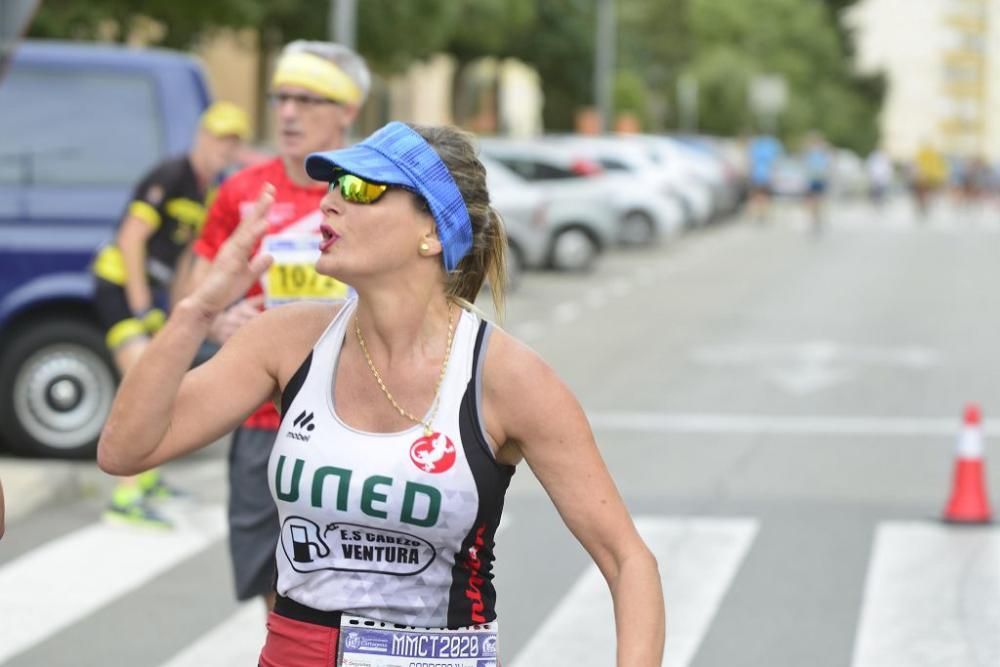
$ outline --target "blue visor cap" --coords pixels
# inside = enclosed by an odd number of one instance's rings
[[[445,271],[452,272],[472,247],[472,229],[467,207],[459,190],[448,169],[435,150],[416,132],[404,123],[393,121],[378,130],[362,142],[349,148],[310,154],[305,163],[307,174],[316,181],[333,182],[338,171],[343,171],[372,182],[403,187],[419,193],[426,201],[435,220],[437,234],[443,249]]]

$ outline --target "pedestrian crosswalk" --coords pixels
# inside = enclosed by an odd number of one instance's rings
[[[953,527],[931,524],[897,522],[879,526],[867,579],[865,600],[855,646],[853,667],[895,667],[901,665],[914,667],[1000,665],[1000,535],[995,528]]]
[[[757,521],[738,519],[676,519],[641,517],[636,520],[637,528],[658,561],[664,588],[664,598],[670,619],[664,666],[677,667],[689,664],[757,530]],[[515,661],[514,667],[566,664],[581,667],[596,667],[614,664],[615,631],[611,621],[614,617],[608,586],[595,566],[591,566],[565,597]]]
[[[26,650],[46,637],[75,622],[114,599],[146,583],[175,564],[203,549],[223,535],[225,530],[224,512],[220,506],[208,506],[186,514],[176,530],[166,532],[140,531],[121,526],[98,522],[58,538],[0,568],[0,603],[4,617],[0,627],[0,662]]]
[[[1000,529],[989,527],[954,527],[932,522],[885,521],[875,525],[861,606],[857,611],[852,667],[1000,665]],[[32,658],[35,647],[75,625],[86,624],[91,614],[159,578],[177,576],[176,565],[209,549],[218,549],[225,538],[225,522],[221,506],[192,507],[181,515],[177,530],[157,533],[95,523],[70,531],[4,562],[0,552],[0,665],[50,665]],[[747,517],[656,516],[638,515],[636,525],[659,562],[668,613],[668,636],[664,667],[698,666],[698,653],[766,523],[766,519]],[[525,641],[505,648],[505,658],[514,667],[561,665],[592,667],[614,664],[614,619],[608,587],[595,566],[589,565],[555,600],[538,602],[551,610]],[[254,664],[265,637],[263,604],[256,600],[234,607],[229,614],[192,641],[180,642],[154,663],[160,667],[230,666]],[[516,540],[516,514],[505,525],[501,540]],[[180,607],[158,617],[168,634],[170,614],[185,613]],[[85,664],[68,655],[65,664]],[[501,619],[501,629],[513,622],[518,619]],[[224,588],[229,582],[206,582]],[[140,618],[150,610],[135,609]]]

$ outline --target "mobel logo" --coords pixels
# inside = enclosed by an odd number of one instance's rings
[[[314,413],[303,410],[293,421],[293,429],[288,432],[288,437],[306,442],[310,441],[310,436],[307,432],[312,432],[315,428],[315,424],[313,423]]]

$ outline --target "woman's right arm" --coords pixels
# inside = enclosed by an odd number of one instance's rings
[[[277,386],[274,347],[268,335],[269,321],[265,318],[239,332],[208,362],[188,371],[214,317],[247,290],[269,266],[270,258],[263,255],[250,259],[256,243],[267,229],[266,214],[273,200],[273,187],[265,186],[252,215],[242,222],[221,248],[208,274],[191,295],[178,304],[165,327],[158,333],[123,380],[98,444],[98,463],[104,471],[119,475],[135,474],[210,443],[236,427],[252,411],[271,397]]]

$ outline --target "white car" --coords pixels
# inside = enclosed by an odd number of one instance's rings
[[[483,138],[480,143],[483,154],[503,164],[527,180],[537,183],[582,179],[592,189],[600,191],[614,209],[618,220],[617,241],[627,244],[644,245],[656,239],[674,235],[683,228],[685,217],[683,205],[676,197],[663,195],[645,188],[635,188],[630,175],[622,172],[605,170],[595,161],[579,154],[571,148],[541,141]]]
[[[665,197],[679,197],[685,209],[685,223],[689,226],[699,226],[708,222],[712,214],[711,194],[706,186],[694,178],[670,169],[664,169],[652,156],[649,149],[639,141],[615,136],[549,135],[545,140],[567,146],[596,161],[606,170],[626,173],[633,179],[632,188],[644,188]]]
[[[542,192],[532,187],[525,188],[520,182],[502,169],[491,168],[487,163],[487,185],[492,205],[502,219],[508,242],[507,262],[508,286],[516,289],[526,268],[544,266],[547,258],[549,235],[546,222],[547,208]]]
[[[548,182],[544,184],[534,184],[521,177],[500,163],[485,156],[480,157],[487,170],[488,184],[492,195],[494,187],[508,190],[540,193],[545,206],[544,225],[547,235],[547,245],[544,261],[537,265],[532,257],[525,257],[527,267],[546,266],[562,270],[581,271],[590,269],[599,255],[615,238],[617,224],[612,207],[600,195],[587,187],[585,182]]]
[[[631,135],[643,142],[653,151],[654,157],[659,163],[699,182],[708,189],[711,199],[713,217],[722,215],[735,209],[738,201],[738,193],[731,187],[723,164],[706,152],[694,148],[672,137],[651,135]]]

